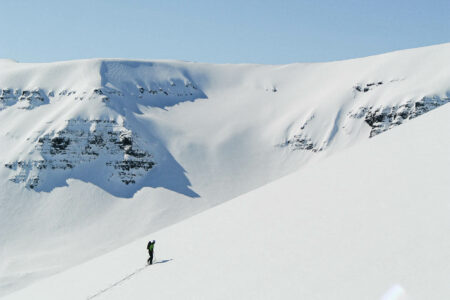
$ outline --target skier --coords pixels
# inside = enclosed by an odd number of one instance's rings
[[[147,247],[147,251],[148,249],[149,255],[148,263],[150,266],[153,262],[153,257],[155,241],[154,239],[153,241],[149,241]]]

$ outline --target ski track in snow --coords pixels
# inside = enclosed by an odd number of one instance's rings
[[[131,273],[120,280],[112,284],[106,288],[101,290],[95,294],[86,298],[86,300],[89,300],[97,297],[114,288],[115,287],[128,280],[137,274],[143,271],[147,268],[152,266],[148,264],[144,266]],[[173,260],[174,259],[165,259],[167,260],[155,261],[152,265],[160,264],[165,263],[166,263]]]
[[[95,294],[86,298],[88,300],[92,299],[101,295],[115,287],[127,280],[134,276],[148,267],[150,266],[148,265],[145,266],[138,269],[132,273],[128,275],[122,279],[114,283],[108,287],[102,290],[101,290]]]

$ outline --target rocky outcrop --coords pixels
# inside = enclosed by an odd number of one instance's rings
[[[364,93],[368,92],[374,88],[383,84],[383,81],[378,81],[376,82],[371,82],[364,84],[359,84],[353,87],[356,92]]]
[[[139,180],[146,176],[155,165],[154,159],[146,146],[146,142],[121,123],[114,120],[93,119],[88,120],[68,119],[64,128],[54,132],[42,134],[36,138],[27,139],[27,143],[31,142],[31,151],[26,155],[27,159],[3,162],[4,166],[11,170],[10,181],[17,183],[22,183],[30,189],[38,190],[49,190],[64,183],[67,178],[91,178],[91,181],[109,191],[119,191],[117,184],[127,186],[132,189],[131,185],[140,186]],[[106,80],[98,88],[82,89],[64,88],[45,91],[39,88],[28,90],[5,88],[0,88],[0,111],[6,109],[26,109],[30,110],[45,104],[52,104],[61,101],[67,101],[77,105],[81,102],[103,102],[107,108],[122,116],[131,111],[139,113],[139,105],[164,108],[173,106],[186,101],[194,101],[201,98],[207,98],[201,89],[195,84],[189,80],[181,78],[168,79],[151,82],[141,82],[142,86],[134,82],[118,82],[123,85],[118,88]],[[101,175],[89,177],[93,169]]]
[[[354,126],[370,126],[370,131],[369,138],[373,137],[394,127],[402,124],[408,120],[415,118],[446,103],[450,102],[450,98],[443,98],[434,96],[432,97],[424,97],[419,100],[410,100],[402,104],[390,106],[362,106],[347,113],[343,121],[335,123],[336,130],[346,128],[346,124],[354,123],[355,119],[360,121],[368,125],[359,124]],[[278,146],[284,147],[288,147],[293,151],[297,150],[310,151],[316,153],[325,150],[328,146],[330,140],[327,135],[315,136],[311,136],[311,132],[308,128],[309,123],[314,119],[314,115],[299,125],[297,133]],[[383,84],[381,82],[377,83],[369,83],[368,88]],[[319,143],[313,141],[323,141]]]
[[[314,152],[322,151],[323,149],[318,147],[312,140],[311,138],[302,133],[295,135],[292,138],[288,140],[283,144],[280,146],[287,146],[291,148],[293,150],[306,150]]]
[[[312,115],[305,121],[304,121],[300,127],[300,132],[280,145],[282,147],[288,147],[292,150],[303,150],[315,152],[323,151],[323,147],[318,147],[317,143],[313,142],[311,138],[305,131],[305,129],[309,124],[315,117],[316,116]]]
[[[355,111],[348,114],[349,117],[358,119],[362,119],[372,128],[369,137],[372,137],[388,130],[396,126],[403,124],[406,120],[410,120],[438,107],[449,102],[450,102],[450,98],[430,97],[424,97],[417,101],[411,100],[403,104],[391,106],[369,107],[360,107]]]
[[[32,109],[43,104],[48,103],[48,98],[46,94],[40,89],[26,90],[16,89],[4,88],[0,90],[0,111],[10,106],[17,105],[18,108],[25,109]]]
[[[55,91],[51,90],[47,92],[39,88],[28,90],[24,89],[0,88],[0,111],[10,107],[14,107],[24,109],[32,109],[44,104],[48,104],[52,101],[63,98],[68,98],[76,101],[93,100],[99,100],[105,103],[109,102],[113,98],[121,101],[124,99],[135,99],[138,103],[151,106],[164,107],[169,107],[185,101],[194,101],[194,100],[207,97],[195,84],[189,81],[185,82],[179,79],[170,79],[164,82],[155,82],[149,87],[143,87],[139,85],[131,86],[124,90],[103,86],[97,88],[82,90],[63,89]]]
[[[37,139],[34,150],[43,159],[24,161],[13,161],[4,165],[15,172],[9,179],[17,183],[23,182],[28,188],[35,189],[40,187],[50,173],[55,171],[62,176],[69,178],[71,170],[82,166],[89,169],[89,164],[97,163],[95,166],[105,168],[107,180],[119,182],[126,185],[135,183],[141,177],[145,176],[155,165],[151,154],[142,147],[137,136],[114,120],[68,120],[65,128],[56,132],[43,135]]]

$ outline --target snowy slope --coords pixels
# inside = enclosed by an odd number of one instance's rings
[[[436,46],[396,52],[366,58],[328,63],[274,66],[254,65],[217,65],[172,61],[132,61],[113,59],[100,59],[40,64],[23,64],[8,60],[0,60],[0,295],[22,288],[35,280],[66,269],[258,187],[376,135],[448,102],[450,87],[450,43]]]
[[[446,106],[382,135],[334,156],[200,214],[50,278],[4,298],[9,300],[28,299],[148,299],[290,299],[448,299],[450,295],[449,235],[450,223],[450,172],[450,136],[450,106]],[[145,247],[148,239],[156,239],[157,264],[145,268],[146,254]]]

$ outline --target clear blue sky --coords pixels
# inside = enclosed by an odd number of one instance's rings
[[[36,62],[99,57],[143,58],[148,59],[176,59],[207,62],[228,63],[246,62],[275,64],[295,62],[325,61],[359,57],[401,49],[450,42],[450,0],[309,0],[263,1],[243,0],[211,1],[201,0],[182,1],[132,0],[80,0],[76,1],[58,0],[0,0],[0,57],[27,62]]]

